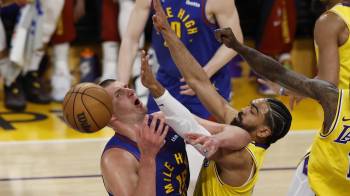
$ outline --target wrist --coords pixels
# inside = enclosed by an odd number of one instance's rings
[[[154,98],[157,98],[163,95],[165,91],[165,90],[158,82],[156,83],[149,88],[151,93]]]

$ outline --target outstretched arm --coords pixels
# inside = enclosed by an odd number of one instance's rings
[[[171,54],[172,58],[186,81],[195,92],[202,103],[208,110],[211,114],[215,116],[217,120],[221,122],[230,123],[234,117],[237,113],[221,95],[217,92],[215,88],[211,83],[207,75],[200,65],[183,44],[176,35],[171,29],[168,22],[165,14],[159,0],[153,0],[153,3],[156,14],[153,17],[153,22],[155,27],[162,35],[167,44]]]
[[[231,150],[239,150],[246,146],[251,140],[250,136],[248,132],[238,127],[224,124],[220,124],[212,122],[210,123],[205,120],[201,119],[199,124],[198,121],[192,113],[178,101],[173,97],[164,88],[155,78],[148,64],[148,58],[143,50],[142,55],[141,78],[143,85],[147,87],[150,91],[161,111],[164,113],[167,124],[171,126],[177,134],[178,134],[184,139],[187,133],[203,136],[209,136],[214,133],[218,133],[217,135],[207,138],[214,138],[212,139],[218,142],[211,144],[205,148],[201,146],[194,146],[199,152],[207,157],[212,155],[220,148],[225,148]]]
[[[219,41],[224,43],[226,46],[235,50],[239,53],[258,74],[291,90],[303,96],[309,97],[319,101],[323,108],[325,113],[325,128],[329,127],[334,116],[336,109],[338,94],[338,89],[332,84],[323,80],[306,78],[307,77],[285,68],[279,63],[270,57],[267,56],[254,49],[244,45],[238,42],[235,37],[230,28],[224,28],[216,31],[216,37]]]

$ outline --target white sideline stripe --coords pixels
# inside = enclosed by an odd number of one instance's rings
[[[25,144],[39,144],[58,143],[81,143],[96,142],[107,141],[111,138],[107,137],[109,138],[91,138],[83,139],[85,138],[77,139],[68,139],[50,140],[42,140],[24,141],[8,141],[0,142],[0,145],[6,145]],[[310,130],[305,130],[291,131],[287,134],[290,135],[312,135],[316,133],[316,130],[312,130],[314,129]]]

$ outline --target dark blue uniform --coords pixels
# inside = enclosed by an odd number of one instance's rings
[[[168,20],[172,28],[198,62],[204,67],[214,55],[221,45],[215,38],[214,31],[218,26],[210,23],[206,18],[205,11],[206,0],[163,0],[162,4],[165,12],[168,16]],[[180,86],[185,84],[180,82],[181,75],[172,59],[169,51],[161,35],[157,33],[153,28],[152,45],[156,52],[156,54],[160,67],[157,73],[157,79],[172,95],[189,109],[193,113],[203,118],[209,118],[209,113],[202,105],[196,96],[192,96],[180,95]],[[218,71],[211,79],[212,82],[219,92],[225,99],[229,99],[231,88],[228,66],[226,65]],[[149,114],[159,110],[154,100],[150,96],[148,103]]]
[[[187,157],[184,140],[178,135],[170,128],[168,133],[166,137],[166,142],[159,152],[156,158],[156,186],[157,196],[164,196],[169,195],[173,196],[177,195],[186,196],[189,183],[190,176]],[[108,142],[105,147],[104,152],[111,148],[120,148],[125,150],[131,153],[138,161],[140,158],[140,152],[135,142],[131,140],[126,137],[116,133]]]

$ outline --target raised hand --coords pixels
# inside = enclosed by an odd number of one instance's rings
[[[220,28],[215,30],[215,37],[219,42],[224,44],[229,48],[234,48],[239,42],[236,38],[231,28]]]
[[[186,82],[184,78],[181,78],[180,82],[184,82],[186,84],[180,86],[180,94],[184,95],[193,96],[197,94],[192,90],[192,88],[186,83],[185,82]]]
[[[153,87],[156,83],[157,82],[155,78],[151,68],[148,62],[149,62],[149,57],[147,54],[144,50],[142,50],[141,55],[141,81],[143,85],[147,88],[149,88]]]
[[[186,135],[185,133],[185,138],[186,142],[194,146],[199,144],[203,146],[201,148],[202,154],[204,154],[206,158],[210,158],[211,157],[216,153],[219,148],[219,142],[215,136],[207,136],[202,134],[192,133],[187,133]]]
[[[151,123],[152,124],[148,125],[148,120],[149,118],[147,114],[144,119],[142,127],[139,131],[137,135],[137,144],[141,153],[141,157],[142,156],[156,157],[157,154],[161,148],[164,144],[164,140],[168,132],[169,128],[167,125],[165,125],[164,121],[160,121],[160,122],[157,129],[156,127],[157,123],[157,118],[153,118]]]
[[[153,24],[157,31],[160,32],[167,29],[171,29],[169,24],[167,20],[167,17],[161,5],[160,0],[153,0],[153,5],[155,12],[156,13],[152,16]]]

